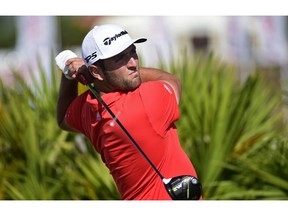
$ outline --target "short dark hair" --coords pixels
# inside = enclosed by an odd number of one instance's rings
[[[105,71],[105,67],[104,62],[103,60],[99,60],[94,63],[92,64],[94,65],[101,68],[104,72]]]

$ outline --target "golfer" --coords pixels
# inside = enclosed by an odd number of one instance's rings
[[[111,173],[123,200],[172,200],[167,192],[161,179],[130,140],[103,106],[89,90],[79,95],[77,89],[78,78],[80,73],[90,82],[101,97],[138,144],[159,171],[167,178],[184,175],[197,176],[193,165],[184,151],[180,144],[175,123],[179,118],[179,104],[181,97],[181,84],[179,78],[172,74],[158,69],[140,67],[135,44],[146,42],[145,38],[132,39],[126,30],[117,25],[108,24],[93,27],[85,37],[82,43],[82,58],[72,58],[66,61],[67,73],[62,75],[57,106],[57,121],[61,129],[84,134],[89,139]]]

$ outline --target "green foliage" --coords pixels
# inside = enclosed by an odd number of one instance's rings
[[[259,178],[265,176],[263,168],[267,166],[273,166],[270,159],[267,164],[260,163],[256,166],[255,161],[257,157],[247,157],[253,153],[260,157],[267,157],[268,151],[259,151],[259,149],[269,149],[269,145],[268,141],[278,143],[277,135],[283,133],[282,123],[283,121],[283,113],[280,108],[281,104],[281,93],[277,94],[264,84],[263,80],[258,74],[252,73],[243,83],[238,80],[233,67],[225,65],[211,55],[192,59],[186,56],[180,66],[176,64],[172,65],[172,71],[181,78],[183,87],[182,97],[182,101],[180,105],[181,113],[181,117],[177,125],[182,144],[195,166],[200,179],[203,185],[204,199],[265,199],[282,198],[287,197],[287,177],[283,176],[279,179],[271,173],[272,169],[267,169],[266,174],[271,176],[271,181],[280,181],[275,189],[281,186],[283,190],[272,192],[269,187],[265,188],[267,181],[262,181],[262,187],[260,192],[258,186]],[[255,174],[255,169],[262,169],[263,173],[258,172],[258,178],[253,178],[251,176],[246,176],[252,183],[248,185],[242,185],[241,178],[234,178],[241,176],[245,173],[250,172]],[[237,164],[238,170],[228,171],[228,167],[232,167],[232,164]],[[288,168],[281,162],[281,169],[286,173]],[[281,155],[281,148],[275,148],[276,153]],[[254,189],[255,195],[249,195]],[[271,91],[276,94],[271,96]]]
[[[16,17],[14,16],[2,16],[1,14],[0,19],[0,27],[2,30],[0,36],[0,45],[1,49],[5,49],[6,48],[8,49],[15,46],[16,44],[16,36],[17,32],[16,25]]]
[[[31,81],[29,82],[21,76],[19,72],[14,72],[15,83],[10,86],[5,85],[1,81],[0,88],[0,94],[1,98],[0,109],[0,155],[1,153],[0,166],[1,175],[0,182],[0,199],[31,200],[88,199],[119,199],[119,195],[112,179],[107,169],[104,169],[102,161],[95,157],[95,152],[89,147],[90,143],[86,142],[82,143],[82,148],[77,147],[76,134],[70,134],[59,129],[56,122],[56,104],[61,73],[57,71],[55,65],[51,63],[53,69],[48,77],[39,63],[39,71],[31,71]],[[104,191],[99,182],[104,182],[107,186]],[[92,177],[87,176],[85,170],[89,169]],[[83,145],[87,151],[83,151]]]
[[[227,190],[218,191],[217,195],[218,199],[225,197],[231,199],[256,199],[279,200],[284,200],[288,199],[288,171],[287,167],[288,159],[288,146],[287,137],[279,135],[264,141],[254,148],[252,148],[244,154],[232,161],[226,168],[236,174],[230,176],[230,185],[237,186],[239,191]],[[230,187],[222,187],[228,189]]]
[[[169,70],[181,77],[183,90],[180,106],[181,117],[177,124],[181,143],[188,154],[196,169],[203,186],[203,199],[288,199],[288,171],[287,164],[288,152],[284,110],[286,105],[282,103],[281,92],[271,90],[256,73],[252,73],[243,83],[239,81],[233,67],[223,64],[212,55],[207,57],[192,57],[187,55],[178,62],[171,62]],[[0,79],[0,199],[30,200],[116,200],[120,198],[114,182],[108,170],[87,139],[81,135],[66,132],[59,129],[56,122],[56,104],[60,79],[60,73],[51,60],[52,71],[47,76],[39,61],[39,70],[31,72],[31,82],[24,79],[19,71],[14,72],[15,82],[9,86]]]
[[[81,44],[83,39],[91,27],[90,24],[85,25],[85,21],[81,21],[81,17],[73,16],[59,16],[58,18],[57,16],[59,28],[61,32],[60,38],[63,50],[64,49],[66,49],[66,47],[80,46],[78,45]],[[73,35],[73,37],[70,36]]]

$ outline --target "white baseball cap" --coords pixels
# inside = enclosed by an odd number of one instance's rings
[[[146,38],[141,38],[133,39],[129,36],[128,32],[119,26],[112,24],[106,24],[104,25],[96,26],[91,30],[88,33],[85,37],[82,43],[82,57],[84,60],[87,67],[92,64],[101,59],[106,59],[115,56],[123,51],[131,45],[135,43],[141,43],[146,41]]]

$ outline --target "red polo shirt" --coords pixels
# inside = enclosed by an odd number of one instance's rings
[[[192,164],[180,145],[176,128],[174,124],[179,118],[179,112],[173,89],[167,83],[159,81],[142,83],[136,90],[129,92],[114,92],[103,95],[102,98],[123,125],[159,171],[165,178],[169,178],[182,175],[192,175],[197,177],[196,173]],[[93,96],[90,91],[86,91],[74,100],[70,106],[66,114],[66,120],[70,126],[87,136],[97,151],[101,156],[103,161],[109,169],[116,183],[122,199],[147,200],[169,200],[171,199],[167,192],[161,179],[105,109]]]

